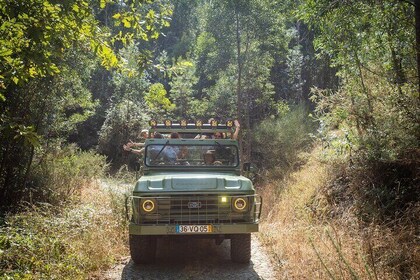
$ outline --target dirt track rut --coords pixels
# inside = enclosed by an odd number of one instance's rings
[[[172,242],[169,240],[159,240],[158,244],[156,264],[151,265],[135,265],[129,257],[124,258],[120,263],[102,275],[101,279],[114,280],[119,279],[123,280],[146,279],[218,279],[261,279],[272,280],[277,279],[276,274],[277,266],[272,263],[257,238],[253,235],[252,240],[252,256],[250,264],[244,265],[232,263],[230,259],[230,241],[226,240],[219,246],[212,240],[191,239],[179,242]]]

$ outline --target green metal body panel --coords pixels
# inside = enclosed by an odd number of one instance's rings
[[[132,195],[139,196],[146,195],[154,195],[176,193],[187,193],[200,194],[217,193],[221,194],[226,193],[241,193],[254,194],[255,192],[251,181],[247,178],[243,176],[237,175],[233,172],[223,172],[217,171],[211,172],[195,171],[186,172],[182,170],[176,172],[172,171],[148,173],[148,174],[141,177],[137,182]]]

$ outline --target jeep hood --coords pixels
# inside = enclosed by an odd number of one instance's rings
[[[198,173],[179,174],[163,173],[148,175],[143,176],[137,181],[134,192],[170,192],[185,191],[189,192],[194,191],[246,191],[253,190],[252,182],[247,178],[243,176],[234,175],[223,173],[218,174]]]

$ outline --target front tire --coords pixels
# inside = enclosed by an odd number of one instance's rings
[[[131,258],[135,264],[146,264],[155,262],[156,252],[156,247],[157,241],[156,237],[149,236],[135,235],[129,235],[129,243]]]
[[[231,236],[231,260],[234,262],[239,263],[243,263],[245,264],[250,262],[251,256],[251,234],[236,234]]]

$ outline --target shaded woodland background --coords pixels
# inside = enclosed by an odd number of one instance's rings
[[[190,119],[216,117],[222,121],[233,117],[239,118],[243,127],[242,140],[245,159],[254,161],[266,170],[281,165],[293,165],[292,153],[311,141],[308,132],[336,150],[367,161],[402,159],[418,149],[419,129],[419,92],[416,38],[415,2],[405,1],[232,1],[145,1],[69,1],[65,4],[35,0],[21,2],[3,1],[1,11],[1,105],[0,195],[4,204],[15,203],[30,193],[36,195],[42,191],[43,166],[49,166],[49,155],[63,155],[63,148],[70,144],[78,145],[74,153],[93,149],[104,155],[117,167],[128,161],[120,146],[129,139],[134,139],[150,118]],[[265,132],[274,136],[273,141],[265,141]],[[276,153],[264,153],[274,148]]]

